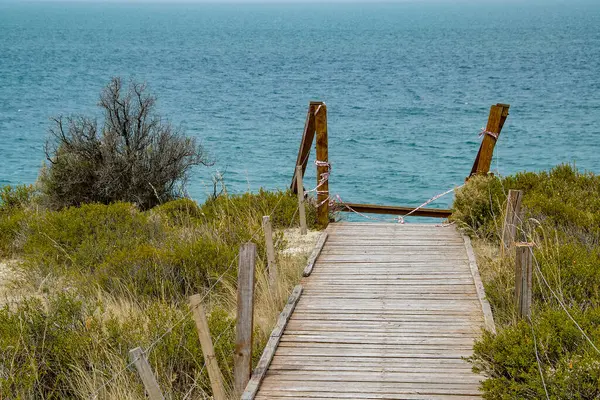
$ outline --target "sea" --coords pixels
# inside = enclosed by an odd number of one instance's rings
[[[328,107],[330,194],[348,202],[414,206],[463,183],[474,161],[491,104],[510,103],[510,113],[496,146],[492,169],[497,175],[548,169],[560,163],[571,163],[582,170],[600,173],[600,1],[461,1],[343,2],[251,3],[19,1],[0,0],[0,185],[33,184],[45,159],[44,148],[53,116],[88,115],[103,121],[98,101],[102,88],[116,75],[127,81],[145,82],[156,97],[158,113],[188,135],[197,138],[214,161],[214,166],[193,168],[186,187],[190,197],[202,201],[213,192],[213,177],[222,176],[229,193],[289,188],[309,102],[324,101]],[[316,185],[314,149],[305,180],[308,189]],[[452,193],[431,204],[436,207],[449,207]]]

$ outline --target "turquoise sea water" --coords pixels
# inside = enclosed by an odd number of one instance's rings
[[[511,103],[511,112],[499,141],[493,165],[501,174],[548,168],[560,162],[574,162],[581,168],[600,173],[600,2],[503,2],[499,4],[456,2],[410,2],[398,4],[302,4],[273,5],[48,3],[0,2],[0,184],[33,183],[44,157],[43,145],[53,114],[97,114],[98,93],[113,75],[146,81],[159,99],[160,112],[191,135],[197,136],[217,161],[215,167],[195,169],[188,184],[191,197],[201,200],[211,191],[210,176],[219,169],[232,192],[289,186],[309,100],[325,100],[329,112],[330,158],[333,165],[330,189],[347,201],[416,206],[430,197],[464,181],[479,147],[478,131],[485,125],[490,104]],[[446,206],[452,198],[444,198],[437,205]]]

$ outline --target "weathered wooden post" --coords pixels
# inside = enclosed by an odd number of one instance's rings
[[[256,244],[249,242],[240,247],[238,269],[237,306],[236,337],[234,360],[234,387],[237,397],[241,396],[250,378],[251,372],[252,357],[253,311],[253,302],[255,270]]]
[[[267,266],[270,286],[273,287],[277,280],[277,270],[273,240],[272,228],[270,218],[269,216],[263,216],[262,224],[265,237],[265,242],[267,254]]]
[[[495,145],[507,117],[510,105],[501,103],[491,106],[490,112],[486,128],[482,133],[483,137],[482,142],[471,171],[470,176],[477,174],[486,174],[489,172],[493,155]]]
[[[315,120],[314,115],[316,108],[322,103],[318,102],[310,102],[305,123],[302,139],[297,158],[296,166],[301,166],[301,175],[303,175],[307,167],[308,160],[311,147],[314,140],[315,132]],[[296,169],[290,187],[293,193],[297,193],[297,175],[298,173]]]
[[[517,229],[520,224],[521,214],[521,204],[523,193],[521,190],[509,190],[506,207],[502,235],[502,254],[505,250],[509,250],[514,244],[516,239]]]
[[[328,158],[328,143],[327,120],[327,111],[325,103],[320,103],[315,112],[316,148],[317,178],[317,185],[320,185],[317,191],[317,218],[318,224],[322,227],[326,227],[329,222],[329,186],[328,177],[330,169]]]
[[[197,294],[189,297],[189,303],[197,329],[202,350],[210,381],[214,399],[217,400],[226,400],[226,393],[224,387],[222,374],[219,368],[216,357],[204,308],[201,303],[202,297]]]
[[[533,244],[529,243],[517,243],[515,247],[516,251],[515,264],[515,302],[518,318],[529,318],[531,314],[532,290],[532,250]]]
[[[139,346],[129,351],[130,362],[134,364],[144,386],[150,400],[164,400],[164,397],[161,391],[154,374],[147,360],[145,353]]]
[[[299,205],[298,205],[300,225],[300,231],[302,235],[306,235],[307,233],[306,217],[305,206],[304,201],[305,201],[301,166],[296,166],[296,177],[298,190],[297,191],[297,196]]]

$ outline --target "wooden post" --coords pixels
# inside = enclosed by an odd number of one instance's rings
[[[509,190],[506,207],[505,216],[502,234],[502,244],[503,242],[502,252],[509,249],[513,246],[516,239],[517,228],[520,224],[521,214],[520,216],[523,192],[519,190]]]
[[[253,307],[254,282],[255,272],[256,244],[249,242],[240,247],[239,255],[238,274],[237,301],[236,340],[235,346],[234,363],[234,386],[237,398],[243,393],[251,375],[252,359]]]
[[[532,249],[533,245],[529,243],[517,243],[515,249],[516,249],[515,268],[515,302],[518,318],[529,318],[531,314],[532,290]]]
[[[269,216],[263,216],[263,229],[265,236],[265,242],[266,246],[267,256],[269,283],[271,287],[276,283],[277,279],[277,269],[275,257],[275,251],[273,241],[271,221]]]
[[[226,393],[224,387],[222,374],[217,362],[206,316],[203,305],[201,304],[202,298],[199,294],[189,296],[189,301],[190,307],[193,313],[194,322],[195,321],[202,350],[210,381],[214,400],[226,400]]]
[[[310,151],[315,135],[315,124],[314,113],[320,102],[310,102],[305,123],[302,139],[297,158],[296,165],[301,165],[301,175],[303,176],[307,166]],[[298,191],[297,181],[296,177],[297,171],[296,169],[290,187],[293,193],[297,193]]]
[[[328,164],[328,143],[327,120],[327,111],[325,103],[321,103],[315,111],[316,148],[316,160],[319,164],[317,166],[317,185],[321,182],[322,177],[330,171]],[[329,204],[328,200],[329,194],[329,183],[327,179],[319,188],[317,192],[317,202],[318,206],[317,213],[317,220],[319,225],[323,228],[329,224]]]
[[[141,379],[150,400],[164,400],[164,397],[157,382],[153,372],[147,360],[145,353],[139,346],[129,351],[130,362],[134,363],[137,371]]]
[[[492,134],[484,134],[481,145],[472,168],[470,176],[477,174],[486,174],[489,172],[493,155],[495,145],[507,117],[510,105],[501,103],[491,106],[489,117],[485,131]]]
[[[305,211],[303,182],[301,170],[301,166],[298,165],[296,168],[296,172],[297,186],[299,189],[297,192],[297,196],[299,205],[299,209],[300,229],[302,235],[306,235],[307,233],[306,215]]]

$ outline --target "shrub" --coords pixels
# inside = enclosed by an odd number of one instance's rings
[[[532,321],[516,321],[514,311],[514,260],[511,253],[494,259],[479,256],[487,297],[493,309],[498,331],[497,335],[486,333],[475,345],[473,355],[470,359],[475,369],[489,377],[482,385],[485,399],[546,398],[539,367],[541,369],[550,398],[594,399],[600,397],[600,356],[566,314],[554,295],[559,297],[570,313],[595,344],[600,343],[600,237],[600,178],[592,174],[580,172],[570,165],[560,165],[547,172],[525,172],[501,179],[479,178],[470,180],[457,196],[454,218],[490,247],[497,247],[502,222],[502,211],[508,189],[521,189],[524,193],[522,204],[525,219],[522,229],[528,240],[535,242]],[[544,284],[543,275],[554,293]],[[537,345],[540,367],[535,351]]]
[[[135,373],[122,368],[127,364],[129,349],[140,346],[149,352],[148,358],[163,390],[170,393],[186,393],[192,388],[197,388],[191,393],[199,396],[209,390],[208,379],[195,325],[189,316],[182,320],[184,310],[178,310],[167,303],[157,302],[148,303],[139,309],[130,309],[128,315],[119,315],[109,299],[85,299],[72,292],[65,292],[50,297],[47,303],[35,298],[24,299],[12,311],[7,305],[0,310],[0,392],[4,395],[10,394],[10,398],[40,398],[51,399],[74,398],[89,398],[101,382],[105,382],[112,376],[124,375],[127,383],[120,382],[120,390],[126,384],[129,395],[134,392],[139,399],[143,397],[144,390]],[[222,310],[217,308],[208,318],[212,336],[221,339],[214,344],[218,361],[223,367],[226,379],[230,380],[234,337],[233,320]],[[102,398],[119,398],[119,394],[112,392],[116,389],[110,385],[100,392]],[[171,334],[165,336],[153,348],[148,346],[169,327],[173,327]],[[83,376],[96,378],[88,382],[82,383]]]
[[[458,222],[463,226],[469,227],[470,233],[475,232],[482,237],[491,238],[494,236],[497,229],[494,225],[494,221],[501,213],[502,205],[505,201],[506,197],[502,189],[502,184],[495,176],[472,176],[464,186],[456,191],[455,199],[453,203],[451,220]]]
[[[29,213],[27,209],[35,196],[35,189],[31,186],[20,185],[15,187],[7,186],[0,188],[0,257],[10,257],[15,250],[17,238],[22,228],[23,222],[26,220]]]
[[[58,208],[96,202],[106,204],[117,201],[133,202],[144,210],[181,196],[177,185],[183,182],[192,165],[209,164],[202,147],[197,145],[194,139],[185,137],[169,123],[162,120],[155,112],[155,98],[145,93],[146,85],[133,83],[125,90],[119,78],[113,78],[101,94],[99,105],[104,113],[104,124],[99,128],[95,120],[84,116],[67,118],[59,117],[54,118],[55,127],[50,130],[51,138],[46,147],[48,166],[41,171],[40,182],[47,203],[54,208]]]

